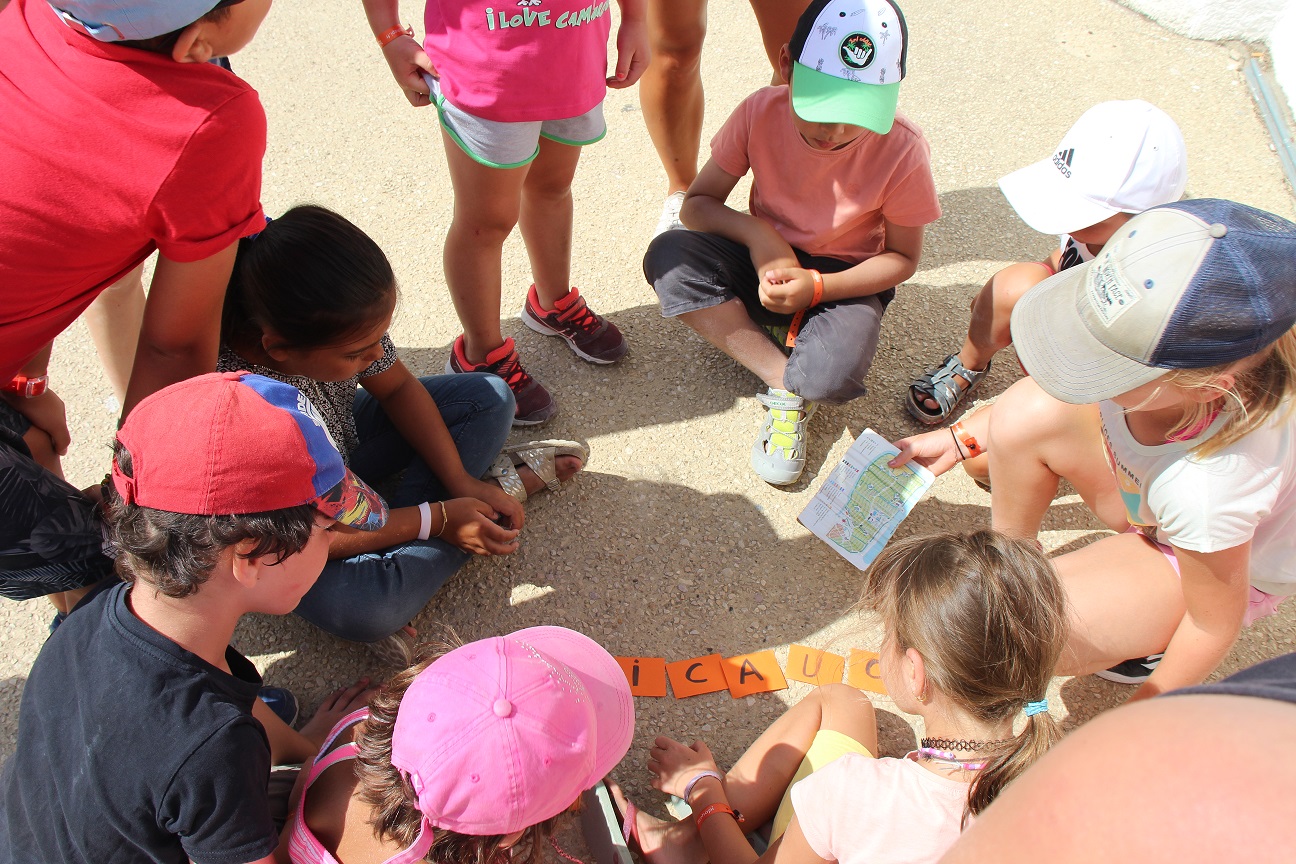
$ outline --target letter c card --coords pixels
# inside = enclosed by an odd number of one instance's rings
[[[726,689],[727,685],[720,654],[712,654],[700,657],[668,663],[666,669],[674,695],[679,699]]]

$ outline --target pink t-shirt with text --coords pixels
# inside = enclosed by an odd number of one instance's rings
[[[711,157],[723,171],[740,178],[750,170],[754,176],[749,205],[750,213],[770,224],[791,245],[808,253],[858,263],[884,251],[884,220],[907,227],[923,226],[940,218],[941,212],[931,171],[929,147],[919,128],[899,113],[891,132],[883,136],[868,130],[840,150],[816,150],[801,137],[792,121],[788,86],[765,87],[744,99],[711,141]]]
[[[425,12],[425,48],[440,77],[442,93],[449,102],[476,117],[501,122],[527,122],[564,119],[582,115],[598,105],[606,93],[607,55],[611,0],[449,0],[428,0]]]
[[[968,784],[931,773],[911,758],[876,758],[849,752],[797,783],[791,793],[795,817],[811,849],[822,858],[847,864],[924,864],[937,861],[957,840],[969,788]]]

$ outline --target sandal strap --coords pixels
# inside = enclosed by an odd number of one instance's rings
[[[984,370],[976,371],[967,369],[960,361],[957,354],[949,354],[940,366],[914,380],[911,386],[913,390],[936,401],[940,407],[940,412],[929,412],[925,407],[919,406],[924,414],[939,421],[947,419],[960,404],[967,399],[980,382],[989,373],[991,366],[989,362]],[[966,382],[962,387],[959,383],[958,378]]]
[[[515,498],[520,502],[526,502],[528,495],[525,486],[513,463],[512,459],[506,454],[500,454],[487,471],[487,478],[496,481],[505,492]]]
[[[514,458],[519,458],[528,465],[545,484],[552,493],[558,491],[561,485],[556,476],[556,449],[552,446],[538,446],[519,449],[512,451]]]

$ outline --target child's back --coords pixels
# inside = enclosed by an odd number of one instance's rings
[[[99,41],[63,22],[44,0],[14,0],[0,15],[0,163],[5,166],[5,182],[0,190],[0,257],[8,282],[23,289],[0,293],[0,379],[8,380],[28,358],[74,320],[99,292],[135,267],[155,249],[174,262],[195,262],[213,256],[262,223],[259,195],[266,120],[255,90],[229,72],[207,63],[178,63],[171,54]]]

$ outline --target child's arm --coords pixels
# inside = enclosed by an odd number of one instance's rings
[[[377,399],[389,419],[453,496],[475,498],[488,504],[508,520],[513,529],[521,529],[524,519],[522,503],[506,493],[497,485],[469,476],[460,459],[457,448],[435,402],[421,383],[398,358],[388,369],[378,374],[361,379],[361,385]]]
[[[171,384],[212,371],[216,368],[222,307],[237,248],[236,242],[205,259],[183,263],[159,256],[146,303],[139,342],[122,412],[123,418],[145,397]]]
[[[21,414],[33,425],[24,437],[38,463],[61,476],[58,457],[66,455],[70,442],[70,434],[68,428],[64,403],[48,385],[41,395],[28,398],[23,395],[5,392],[0,395],[14,410]],[[18,372],[30,379],[48,375],[48,364],[52,348],[52,341],[38,351]],[[41,455],[37,455],[37,448],[31,447],[34,441],[41,450]]]
[[[901,226],[886,220],[884,252],[841,272],[822,274],[823,286],[821,301],[838,300],[872,295],[898,285],[914,275],[922,252],[924,227]],[[761,304],[773,312],[791,314],[809,307],[813,301],[814,284],[809,272],[798,265],[791,268],[775,269],[761,274]]]
[[[645,19],[645,0],[618,0],[621,16],[616,39],[617,59],[614,75],[606,79],[607,86],[616,89],[627,88],[636,83],[647,68],[650,60],[650,52]]]
[[[437,73],[432,62],[416,38],[406,35],[402,35],[389,42],[381,49],[395,79],[410,103],[416,107],[423,107],[430,104],[429,88],[422,78],[423,71],[437,78]],[[394,28],[402,30],[398,0],[363,0],[364,9],[372,32],[376,39]]]
[[[682,221],[688,228],[721,236],[746,246],[757,273],[799,267],[799,262],[792,248],[769,224],[754,216],[729,208],[726,203],[728,196],[741,178],[728,173],[718,166],[713,159],[709,159],[689,188],[680,213]],[[766,282],[762,276],[762,293]]]
[[[1212,553],[1192,552],[1175,547],[1186,610],[1167,647],[1163,658],[1148,680],[1135,691],[1131,700],[1146,698],[1181,687],[1199,684],[1219,666],[1239,634],[1248,604],[1250,541],[1239,546]]]

